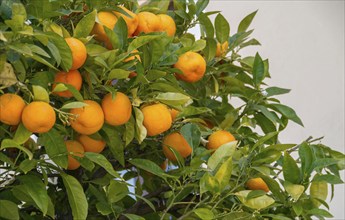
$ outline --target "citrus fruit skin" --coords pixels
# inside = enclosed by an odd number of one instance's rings
[[[85,46],[84,43],[77,39],[72,37],[68,37],[70,38],[65,38],[65,40],[71,50],[72,54],[72,57],[73,61],[72,66],[70,70],[75,70],[79,68],[85,63],[87,56],[87,51]]]
[[[77,70],[72,70],[68,72],[63,72],[63,71],[56,73],[54,81],[53,88],[54,89],[58,83],[63,83],[71,85],[77,90],[79,91],[81,89],[82,83],[82,78],[80,72]],[[69,91],[64,91],[60,92],[55,92],[56,95],[63,97],[69,98],[73,96],[73,94]]]
[[[128,15],[126,15],[116,11],[114,11],[114,14],[118,17],[116,18],[122,17],[125,21],[127,25],[128,33],[128,37],[131,37],[137,28],[139,22],[138,17],[136,14],[126,8],[122,6],[118,6],[125,11]],[[129,15],[131,16],[128,16]]]
[[[229,41],[225,41],[223,44],[217,43],[216,53],[216,57],[221,57],[225,55],[229,45],[228,42]]]
[[[172,109],[170,110],[172,121],[176,121],[175,120],[179,113],[179,111],[175,109]]]
[[[22,120],[23,124],[26,128],[28,130],[34,133],[43,133],[47,132],[54,126],[56,119],[56,114],[52,106],[45,102],[41,101],[34,101],[27,105],[24,109],[22,113]]]
[[[99,153],[103,151],[106,145],[106,142],[103,140],[97,140],[90,137],[86,135],[80,135],[78,138],[78,140],[82,145],[85,152],[90,152]]]
[[[124,124],[129,121],[132,111],[132,107],[130,99],[124,94],[120,92],[117,92],[115,97],[113,100],[111,92],[109,93],[103,98],[102,103],[102,107],[104,114],[105,122],[111,125],[112,125],[116,126]]]
[[[71,153],[75,156],[78,157],[83,157],[84,155],[84,149],[81,143],[77,142],[79,141],[67,140],[69,141],[65,141],[65,143],[68,153],[68,165],[67,169],[70,170],[75,170],[80,167],[80,165],[79,161],[72,156]]]
[[[259,178],[253,178],[248,180],[246,184],[246,187],[251,190],[262,190],[266,192],[269,192],[270,191],[269,188],[262,178],[258,177]]]
[[[173,36],[175,35],[176,31],[176,26],[175,22],[172,17],[168,16],[170,15],[162,14],[158,14],[157,16],[159,17],[160,21],[160,26],[159,31],[164,32],[166,32],[168,36],[174,37]]]
[[[183,74],[175,74],[176,77],[181,80],[192,83],[195,82],[199,81],[204,75],[206,70],[206,62],[203,57],[199,54],[194,52],[189,51],[179,56],[178,60],[174,65],[174,67],[182,71]]]
[[[159,104],[155,104],[143,107],[141,110],[144,116],[143,124],[147,131],[148,136],[154,136],[162,133],[166,131],[171,127],[172,121],[171,115],[168,109],[165,105],[158,103]]]
[[[10,125],[17,125],[20,123],[23,110],[26,104],[22,98],[15,94],[7,93],[0,96],[0,121],[5,124]]]
[[[100,11],[97,15],[99,23],[95,23],[95,24],[91,33],[95,35],[95,39],[102,42],[109,42],[109,40],[107,36],[103,26],[104,26],[112,30],[113,30],[118,19],[117,18],[112,12]]]
[[[138,18],[138,25],[136,30],[134,33],[134,35],[138,35],[142,32],[145,33],[149,33],[153,32],[160,31],[161,24],[159,23],[161,22],[158,16],[150,12],[141,12],[137,14]]]
[[[177,151],[180,155],[184,158],[188,157],[192,152],[192,149],[188,143],[185,139],[180,133],[176,132],[175,132],[166,136],[163,141],[163,152],[168,159],[172,161],[177,161],[177,159],[174,154],[169,148],[170,147]]]
[[[79,133],[79,134],[83,134],[88,135],[95,133],[100,130],[104,123],[104,116],[103,111],[101,107],[97,102],[90,100],[84,100],[84,102],[88,105],[80,108],[71,109],[70,113],[74,114],[77,118],[76,119],[72,118],[70,118],[70,123],[73,129]]]
[[[223,145],[227,143],[235,140],[234,136],[229,132],[223,130],[219,130],[211,134],[208,139],[207,148],[210,149],[216,149]]]

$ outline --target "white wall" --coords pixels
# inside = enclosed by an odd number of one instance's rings
[[[269,58],[272,79],[266,82],[270,85],[293,89],[290,93],[280,97],[282,103],[294,108],[304,123],[305,128],[290,122],[288,127],[280,136],[281,141],[285,143],[299,143],[310,136],[317,137],[325,136],[323,143],[339,151],[344,152],[344,18],[344,1],[222,1],[211,0],[207,11],[220,10],[230,23],[232,35],[236,32],[239,22],[248,14],[259,9],[251,27],[255,29],[253,36],[261,42],[262,47],[254,47],[246,51],[250,54],[254,54],[257,50],[263,58]],[[330,211],[334,214],[334,219],[345,219],[344,208],[344,185],[336,185],[335,190],[335,196],[332,202]]]

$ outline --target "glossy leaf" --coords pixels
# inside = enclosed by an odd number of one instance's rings
[[[223,15],[219,14],[218,14],[215,19],[215,23],[216,37],[219,43],[223,43],[228,40],[230,32],[230,26],[226,19],[225,19]]]

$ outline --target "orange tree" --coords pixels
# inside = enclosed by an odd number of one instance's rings
[[[151,0],[140,6],[136,0],[58,0],[1,0],[0,10],[0,219],[224,219],[305,219],[329,217],[327,198],[329,187],[342,182],[338,172],[344,168],[344,155],[320,143],[318,139],[310,138],[297,144],[279,142],[279,134],[291,121],[302,126],[302,122],[293,109],[281,103],[276,96],[288,93],[288,89],[268,86],[264,81],[270,77],[268,60],[257,54],[244,57],[240,55],[242,49],[260,42],[250,37],[253,30],[248,28],[256,12],[251,13],[240,22],[236,33],[230,35],[230,25],[220,12],[203,12],[208,4],[208,0],[189,1],[185,0],[163,1]],[[201,36],[198,40],[188,30],[195,26],[200,26]],[[243,101],[241,106],[234,106],[234,97]],[[166,156],[171,160],[166,168]]]

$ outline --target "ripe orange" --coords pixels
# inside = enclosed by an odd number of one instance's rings
[[[77,118],[72,118],[70,119],[70,123],[73,129],[79,133],[82,134],[89,135],[95,133],[100,130],[103,125],[104,121],[104,116],[103,111],[101,107],[97,102],[90,100],[86,100],[83,102],[87,104],[88,105],[80,108],[71,109],[70,113],[71,113],[77,116]]]
[[[172,121],[174,121],[179,113],[179,111],[175,109],[170,109],[170,110]]]
[[[168,16],[170,15],[163,14],[159,14],[157,15],[160,19],[160,26],[159,31],[166,32],[168,36],[174,36],[176,31],[176,26],[175,22],[172,17]]]
[[[228,41],[225,41],[223,44],[217,43],[216,53],[216,57],[221,57],[225,55],[226,55],[227,50],[229,45],[228,46]]]
[[[109,40],[106,34],[103,26],[104,26],[112,30],[113,30],[118,19],[117,18],[112,12],[110,12],[102,11],[97,14],[98,22],[97,24],[96,22],[91,33],[95,35],[95,39],[102,42],[106,42],[109,41]]]
[[[82,78],[80,72],[77,70],[72,70],[68,72],[63,72],[63,71],[56,73],[54,81],[53,88],[54,89],[58,83],[63,83],[71,85],[77,90],[79,91],[81,89],[82,83]],[[73,95],[70,91],[66,90],[68,91],[56,92],[55,94],[62,97],[66,97],[68,98],[73,96]]]
[[[161,22],[158,16],[150,12],[141,12],[137,14],[139,22],[136,31],[135,30],[134,35],[138,35],[142,32],[147,33],[159,31],[161,26]]]
[[[166,171],[166,170],[168,166],[168,160],[164,160],[160,165],[161,169],[165,171]]]
[[[229,132],[223,130],[219,130],[210,135],[208,139],[207,148],[210,149],[216,149],[223,145],[227,143],[235,140],[234,136]]]
[[[131,72],[128,77],[129,78],[133,78],[137,76],[137,73],[135,72]]]
[[[75,70],[79,68],[85,63],[87,56],[87,51],[85,46],[84,43],[77,39],[72,37],[68,37],[70,38],[65,38],[65,40],[70,48],[72,53],[72,57],[73,61],[72,66],[70,70]]]
[[[84,149],[81,143],[77,142],[79,141],[67,140],[69,141],[65,141],[65,143],[68,153],[68,165],[67,169],[70,170],[74,170],[80,167],[80,165],[79,161],[71,156],[73,155],[77,157],[83,157],[84,155]]]
[[[246,187],[251,190],[262,190],[266,192],[269,192],[270,191],[268,186],[267,185],[263,180],[262,178],[251,178],[253,179],[249,179],[246,184]]]
[[[147,131],[148,136],[154,136],[162,133],[166,131],[171,127],[172,121],[171,115],[168,109],[165,105],[159,103],[157,104],[149,105],[144,107],[141,109],[144,116],[143,124]]]
[[[174,65],[175,68],[179,69],[184,73],[182,74],[175,74],[176,77],[181,80],[188,82],[194,82],[198,81],[204,76],[206,69],[206,63],[204,59],[200,54],[193,52],[187,52],[181,55],[180,55],[178,60]]]
[[[21,122],[21,117],[25,104],[24,100],[19,96],[15,94],[7,93],[0,96],[0,121],[5,124],[10,125],[17,125]]]
[[[138,16],[136,14],[122,6],[118,6],[125,11],[128,15],[124,15],[124,14],[114,11],[115,15],[118,17],[120,17],[121,16],[125,21],[127,25],[128,31],[128,35],[130,38],[137,28],[139,22],[138,20]],[[131,16],[128,16],[129,15]]]
[[[85,152],[91,152],[98,153],[102,152],[106,145],[106,142],[103,140],[97,140],[90,137],[86,135],[80,135],[78,138],[78,140],[82,145]]]
[[[47,132],[54,126],[56,119],[56,115],[54,109],[48,103],[41,101],[34,101],[27,105],[24,109],[22,113],[22,120],[23,124],[27,129],[28,130],[34,133],[43,133]]]
[[[182,135],[177,132],[175,132],[166,136],[163,141],[163,152],[168,159],[172,161],[176,161],[177,159],[174,154],[168,147],[168,146],[174,149],[175,150],[184,158],[188,157],[191,154],[192,150],[192,149],[188,143]]]
[[[132,111],[132,105],[130,99],[124,94],[120,92],[117,92],[115,97],[113,100],[111,92],[109,93],[103,98],[102,103],[102,107],[104,114],[105,122],[109,123],[108,124],[116,126],[124,124],[130,119]]]

